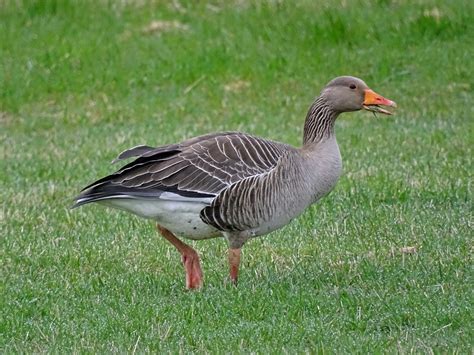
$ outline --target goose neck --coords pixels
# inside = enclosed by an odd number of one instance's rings
[[[334,135],[334,124],[339,112],[334,111],[323,96],[319,96],[311,106],[306,117],[304,128],[303,146],[312,145],[313,143],[317,143],[325,139],[330,138]]]

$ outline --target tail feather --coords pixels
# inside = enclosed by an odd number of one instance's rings
[[[134,196],[121,194],[113,195],[103,195],[97,194],[95,195],[90,195],[86,197],[77,196],[74,200],[74,201],[73,205],[69,208],[74,209],[83,205],[91,203],[109,199],[122,198],[135,198],[139,196]]]
[[[159,197],[163,191],[159,189],[144,189],[130,188],[108,182],[104,182],[97,185],[94,185],[82,191],[79,195],[74,198],[74,205],[70,208],[75,208],[86,204],[102,200],[116,198],[135,198],[139,197],[144,198],[159,198]]]

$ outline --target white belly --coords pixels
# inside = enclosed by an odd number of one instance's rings
[[[161,199],[116,198],[99,201],[103,205],[127,211],[135,214],[141,217],[155,220],[162,226],[170,231],[177,236],[195,240],[211,238],[221,236],[220,231],[202,221],[200,217],[200,211],[210,204],[203,201],[180,201]]]

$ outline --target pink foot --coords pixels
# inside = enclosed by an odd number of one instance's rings
[[[191,249],[192,250],[186,250],[182,255],[182,261],[185,268],[186,274],[186,289],[196,289],[201,287],[203,282],[202,272],[200,264],[199,256],[198,256],[197,252]]]

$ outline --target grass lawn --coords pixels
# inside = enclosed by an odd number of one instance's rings
[[[0,348],[0,353],[41,352],[258,352],[425,352],[472,353],[474,346],[473,193],[472,189],[474,132],[474,2],[464,1],[253,1],[106,1],[0,0]],[[157,235],[153,223],[95,205],[69,211],[72,198],[83,186],[117,168],[108,164],[121,151],[136,144],[161,145],[212,131],[239,130],[297,145],[301,142],[304,117],[312,100],[331,78],[348,73],[363,78],[375,91],[399,103],[396,116],[375,118],[366,112],[342,115],[336,126],[345,171],[333,193],[285,228],[244,246],[239,287],[227,285],[227,244],[221,239],[192,243],[202,256],[206,286],[199,292],[184,291],[184,274],[176,250]]]

